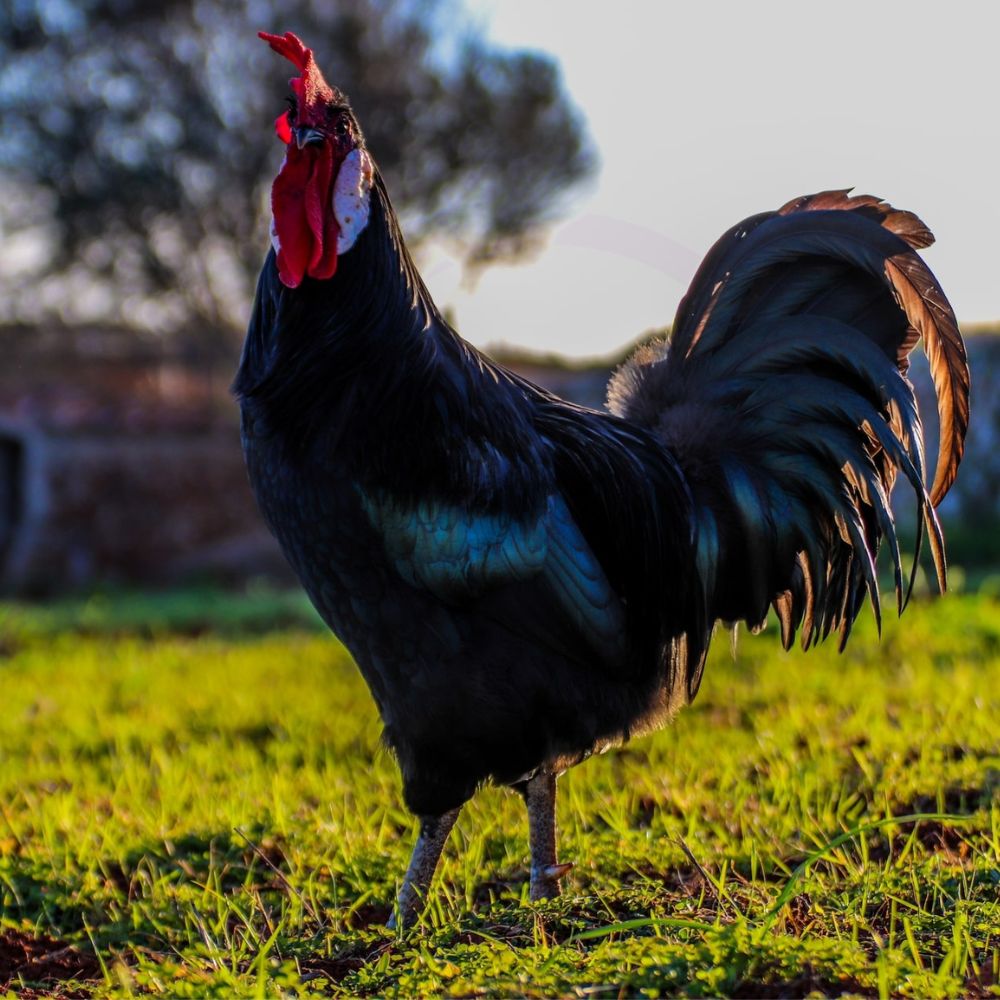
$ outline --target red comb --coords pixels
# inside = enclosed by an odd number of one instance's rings
[[[262,31],[258,33],[258,37],[266,41],[274,51],[290,60],[302,71],[306,69],[308,62],[312,57],[312,51],[304,46],[300,39],[293,32],[286,32],[284,36],[275,35]]]
[[[322,120],[320,116],[320,103],[327,103],[335,99],[335,92],[325,81],[314,59],[312,50],[306,47],[294,33],[288,31],[282,36],[260,31],[257,35],[269,44],[272,50],[288,59],[299,69],[301,76],[290,80],[290,84],[298,100],[297,118],[301,124],[315,124]]]

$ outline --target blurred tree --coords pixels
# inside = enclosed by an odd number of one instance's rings
[[[256,30],[294,30],[312,46],[327,77],[351,97],[412,243],[438,232],[456,239],[472,265],[521,253],[560,205],[559,192],[586,177],[595,164],[580,119],[568,103],[553,60],[539,54],[498,52],[464,22],[452,0],[392,3],[387,0],[211,0],[5,0],[0,10],[0,209],[8,255],[7,280],[33,290],[8,298],[10,319],[32,320],[51,313],[69,320],[102,319],[165,330],[208,328],[224,334],[242,325],[266,243],[269,187],[282,153],[272,128],[291,69],[256,39]]]

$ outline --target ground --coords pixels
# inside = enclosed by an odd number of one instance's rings
[[[978,595],[917,602],[877,640],[867,621],[840,658],[832,643],[808,653],[781,653],[773,633],[740,637],[734,661],[725,634],[718,638],[699,698],[670,728],[575,768],[560,781],[561,857],[576,863],[559,901],[528,903],[526,821],[518,796],[488,787],[465,809],[445,855],[432,903],[416,931],[394,934],[383,927],[415,833],[369,697],[346,653],[321,630],[300,599],[264,593],[233,599],[212,592],[106,598],[39,608],[0,607],[0,996],[183,995],[799,996],[803,995],[1000,996],[1000,610],[986,588]]]

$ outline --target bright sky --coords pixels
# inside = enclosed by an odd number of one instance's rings
[[[963,323],[1000,320],[1000,194],[1000,114],[997,110],[996,42],[1000,20],[991,4],[918,2],[752,3],[583,2],[579,0],[467,0],[496,43],[545,50],[559,59],[569,93],[586,118],[603,163],[595,184],[576,198],[540,256],[517,266],[491,267],[473,288],[463,287],[459,266],[441,252],[428,260],[423,273],[439,304],[454,307],[462,335],[478,345],[508,344],[578,356],[608,354],[652,327],[667,325],[701,257],[724,230],[748,215],[779,206],[796,195],[849,185],[918,213],[939,239],[926,255]]]

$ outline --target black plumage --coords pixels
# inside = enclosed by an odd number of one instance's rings
[[[882,541],[892,552],[901,607],[905,593],[888,496],[898,470],[913,488],[943,578],[943,549],[933,507],[953,481],[968,420],[968,375],[962,343],[946,298],[914,250],[932,239],[920,221],[873,198],[830,192],[797,201],[731,229],[711,250],[681,305],[668,343],[642,349],[611,380],[609,413],[568,404],[489,360],[459,338],[438,312],[407,253],[384,186],[375,172],[368,223],[329,279],[282,285],[272,251],[264,265],[237,382],[248,471],[262,512],[324,620],[352,652],[379,706],[386,741],[399,759],[407,804],[424,825],[399,903],[406,916],[415,911],[456,811],[486,779],[525,790],[532,817],[532,896],[554,892],[561,873],[549,833],[555,774],[593,752],[660,723],[696,693],[713,624],[720,619],[760,625],[773,606],[787,646],[800,627],[805,646],[837,627],[845,640],[867,594],[879,613],[874,561]],[[924,337],[939,395],[943,433],[934,490],[924,489],[920,420],[905,370],[917,337]]]
[[[235,386],[242,403],[244,441],[250,477],[262,511],[322,616],[353,653],[380,706],[387,742],[401,760],[407,803],[417,815],[436,814],[461,804],[487,777],[511,783],[551,759],[576,757],[634,730],[665,696],[661,674],[671,663],[662,651],[696,612],[690,499],[680,470],[652,434],[617,417],[567,404],[486,359],[458,338],[437,313],[404,248],[383,188],[377,183],[368,227],[330,280],[287,289],[278,281],[272,252],[262,272],[248,339]],[[593,621],[575,613],[543,568],[515,555],[476,574],[462,538],[456,544],[455,568],[432,578],[407,566],[408,526],[442,511],[456,511],[454,532],[504,537],[558,519],[549,509],[553,496],[565,504],[589,563],[602,570],[617,601],[609,609],[580,599]]]

